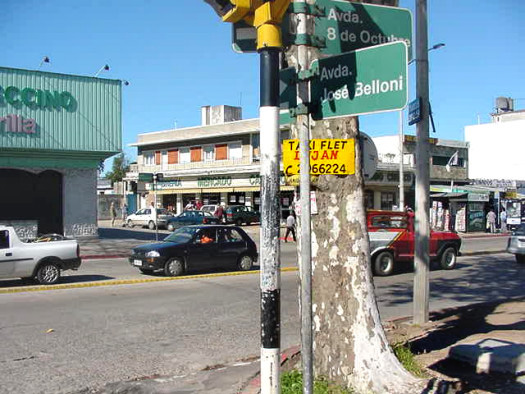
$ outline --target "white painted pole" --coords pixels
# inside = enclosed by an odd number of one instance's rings
[[[261,394],[280,394],[280,240],[280,208],[279,195],[280,173],[280,151],[279,146],[280,140],[279,117],[279,48],[265,48],[260,50],[261,79],[260,104],[261,192],[260,276],[261,300]]]

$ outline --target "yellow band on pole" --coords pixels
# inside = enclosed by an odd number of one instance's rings
[[[268,23],[257,27],[257,49],[259,50],[265,48],[272,47],[281,48],[283,44],[282,43],[281,30],[280,26]]]

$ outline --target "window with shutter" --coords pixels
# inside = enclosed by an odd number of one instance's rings
[[[155,154],[155,163],[156,165],[160,165],[161,163],[161,153],[160,151],[156,151]]]
[[[168,164],[177,164],[178,162],[178,150],[169,150],[168,153]]]
[[[223,144],[219,145],[215,145],[215,156],[216,160],[225,160],[228,158],[227,153],[227,144]]]
[[[193,147],[190,149],[191,153],[191,162],[197,162],[202,161],[202,147]]]

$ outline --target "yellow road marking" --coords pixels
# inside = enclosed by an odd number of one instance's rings
[[[260,270],[255,270],[253,271],[234,272],[224,273],[210,274],[194,275],[174,277],[149,278],[145,279],[130,279],[114,280],[95,282],[50,285],[46,286],[30,286],[0,289],[0,294],[4,294],[53,290],[106,286],[132,284],[142,283],[159,282],[178,280],[212,278],[227,276],[235,276],[244,275],[259,274]],[[281,272],[299,271],[297,267],[287,267],[281,268]]]

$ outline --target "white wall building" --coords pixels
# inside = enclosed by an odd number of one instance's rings
[[[525,156],[524,152],[525,142],[525,111],[513,111],[515,112],[500,113],[492,115],[492,123],[465,126],[465,140],[470,146],[469,161],[469,179],[501,179],[519,181],[525,181]]]

